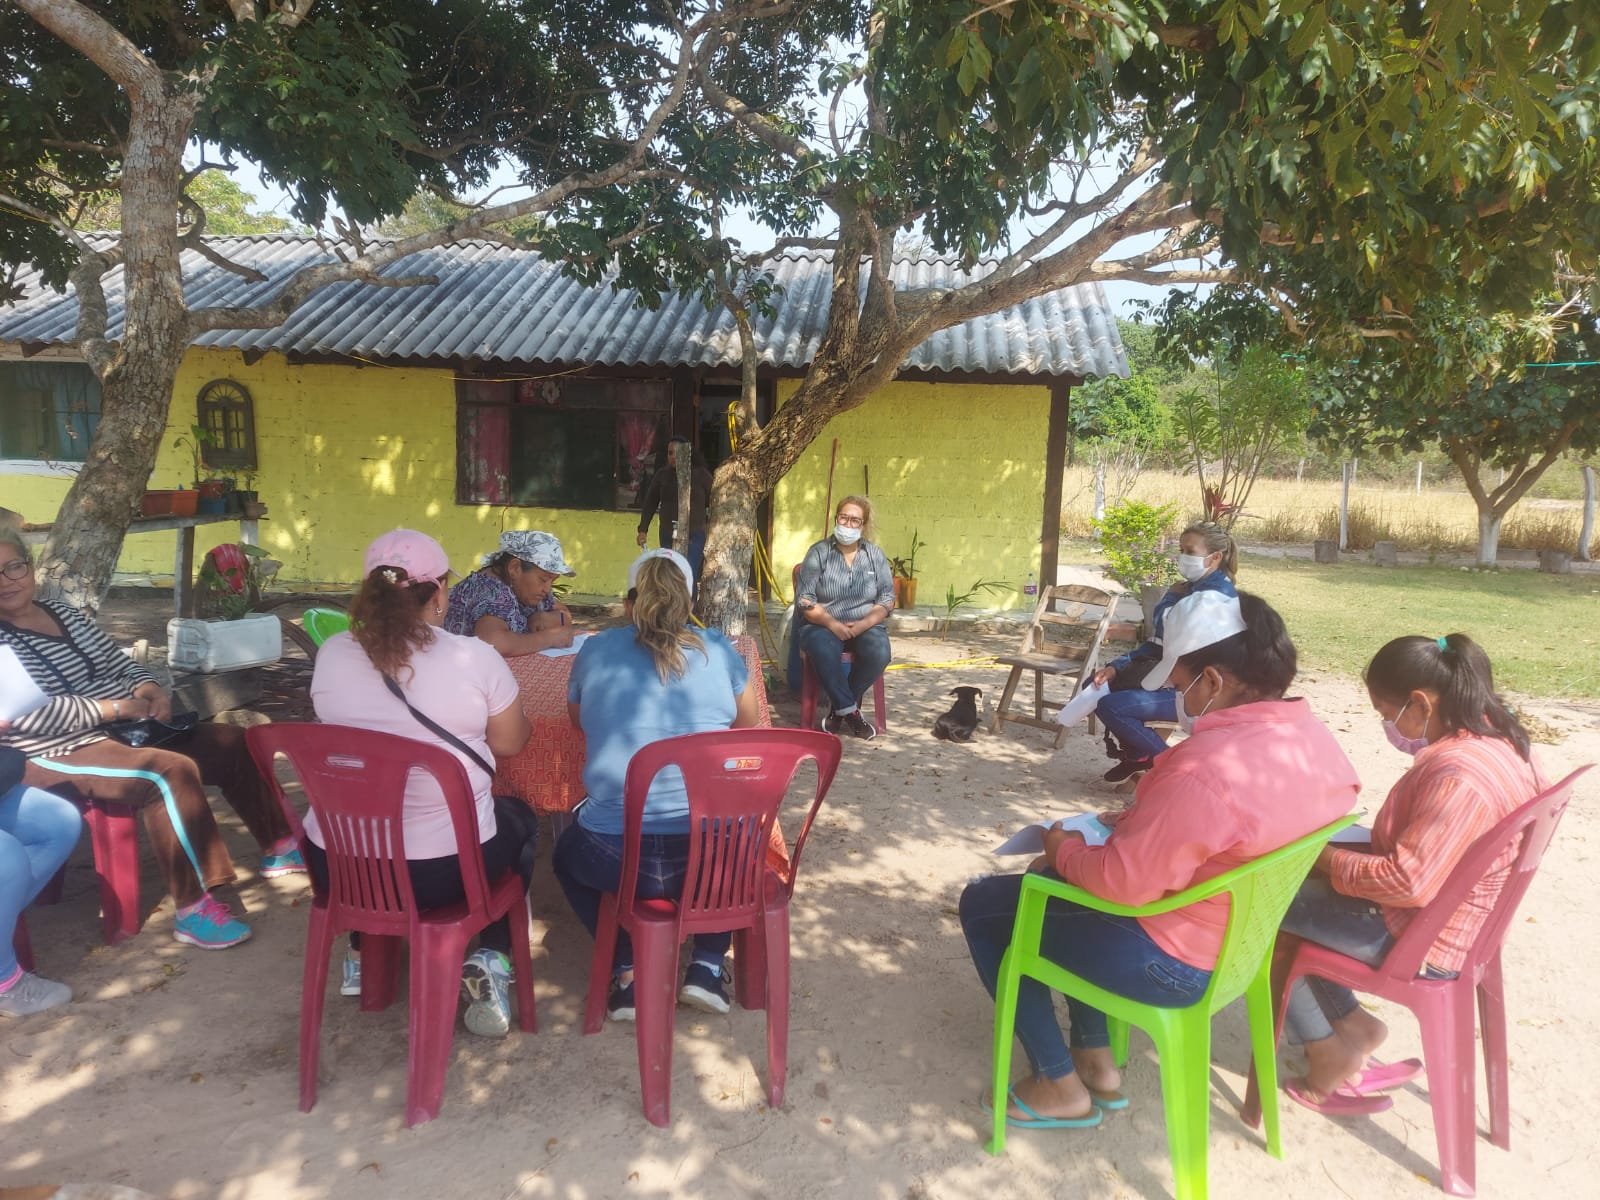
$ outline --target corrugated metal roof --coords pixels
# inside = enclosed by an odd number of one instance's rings
[[[203,346],[379,360],[456,360],[620,366],[737,365],[738,339],[730,312],[681,294],[668,294],[654,310],[638,305],[635,291],[583,286],[534,253],[473,239],[409,255],[382,272],[388,276],[436,276],[437,284],[388,289],[352,282],[323,288],[274,329],[209,331],[196,341]],[[1095,376],[1127,375],[1126,356],[1103,290],[1098,283],[1070,287],[936,333],[907,356],[905,368],[962,373]],[[252,283],[187,250],[182,256],[186,299],[191,307],[263,304],[295,271],[331,258],[313,239],[295,235],[208,238],[222,256],[266,275],[266,282]],[[804,369],[818,350],[830,303],[830,259],[825,252],[786,252],[773,260],[775,314],[755,320],[763,365],[780,369]],[[74,296],[47,290],[36,272],[24,271],[18,280],[24,298],[0,311],[0,343],[71,344],[78,310]],[[892,272],[897,289],[950,288],[980,277],[993,265],[981,264],[971,273],[936,257],[897,259]],[[114,269],[105,279],[112,340],[123,335],[123,273]]]

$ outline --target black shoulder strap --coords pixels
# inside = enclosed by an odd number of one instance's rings
[[[394,678],[386,674],[382,677],[388,690],[405,704],[412,716],[422,725],[436,735],[464,753],[492,778],[496,774],[495,767],[469,745],[420,711],[409,702],[400,686]]]

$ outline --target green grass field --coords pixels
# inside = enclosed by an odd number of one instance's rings
[[[1593,575],[1556,576],[1520,569],[1484,572],[1441,567],[1389,568],[1351,564],[1332,566],[1246,555],[1240,563],[1239,585],[1266,598],[1283,616],[1305,667],[1337,670],[1358,676],[1372,655],[1387,639],[1406,634],[1467,633],[1483,646],[1494,663],[1498,688],[1533,696],[1559,698],[1600,698],[1600,578]]]

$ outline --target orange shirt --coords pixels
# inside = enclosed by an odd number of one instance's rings
[[[1460,731],[1428,745],[1416,755],[1413,766],[1396,782],[1374,821],[1371,851],[1335,850],[1329,866],[1330,881],[1337,891],[1380,904],[1388,930],[1398,938],[1418,910],[1430,903],[1475,840],[1545,787],[1537,765],[1522,759],[1508,740]],[[1518,847],[1514,843],[1498,858],[1442,930],[1425,961],[1441,970],[1459,971],[1502,887]]]
[[[1054,864],[1063,879],[1100,897],[1129,906],[1145,905],[1214,877],[1288,844],[1351,811],[1360,786],[1354,769],[1332,735],[1301,698],[1241,705],[1200,716],[1190,737],[1158,756],[1137,789],[1135,801],[1103,847],[1089,847],[1073,839],[1061,847]],[[1229,899],[1224,894],[1159,916],[1140,918],[1141,926],[1164,951],[1189,965],[1208,970],[1214,968],[1226,927]]]

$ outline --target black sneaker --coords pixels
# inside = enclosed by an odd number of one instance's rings
[[[679,1002],[709,1012],[720,1014],[727,1014],[731,1007],[725,984],[731,979],[725,964],[717,968],[698,962],[691,962],[678,996]]]
[[[842,738],[849,732],[845,724],[845,718],[830,713],[824,720],[822,726],[823,731]]]
[[[607,1017],[615,1021],[634,1021],[636,1017],[634,984],[621,985],[613,979],[607,1005]]]
[[[860,740],[870,740],[876,737],[878,732],[875,726],[864,718],[859,708],[839,718],[843,730]]]
[[[1153,759],[1129,759],[1119,762],[1103,775],[1103,779],[1110,783],[1118,783],[1144,773],[1152,767]]]

